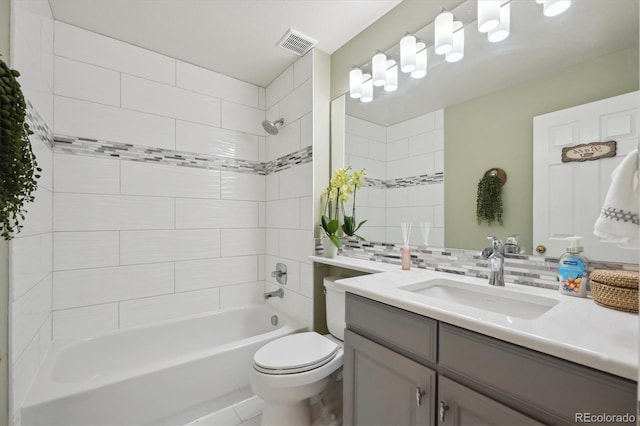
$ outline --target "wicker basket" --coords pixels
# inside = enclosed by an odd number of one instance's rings
[[[607,307],[627,312],[638,313],[638,284],[639,276],[638,272],[618,270],[594,270],[590,275],[592,297],[597,304]]]

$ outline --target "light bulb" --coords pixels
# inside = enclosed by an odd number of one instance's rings
[[[379,52],[373,56],[372,61],[372,71],[373,85],[377,87],[384,85],[386,80],[386,68],[387,59],[385,53]]]
[[[425,77],[427,73],[427,50],[425,42],[417,42],[416,45],[416,68],[411,73],[411,78],[419,79]]]
[[[564,12],[569,8],[571,4],[571,0],[547,0],[543,5],[543,14],[548,17],[556,16]]]
[[[461,21],[455,21],[453,24],[454,29],[453,40],[453,48],[450,52],[445,55],[445,60],[448,62],[456,62],[461,60],[464,56],[464,29],[463,25]]]
[[[499,26],[488,32],[488,40],[491,42],[499,42],[505,40],[509,36],[510,32],[510,4],[508,3],[501,6],[500,13],[500,21]]]
[[[447,11],[442,11],[436,18],[434,22],[435,30],[435,53],[441,55],[448,53],[453,48],[453,15]]]
[[[397,90],[398,86],[398,66],[395,60],[391,59],[387,60],[386,80],[384,86],[384,91],[391,92]]]
[[[366,73],[368,74],[363,74],[363,84],[362,82],[363,92],[360,98],[361,102],[365,102],[365,103],[373,101],[373,80],[370,74]]]
[[[500,0],[478,0],[478,31],[483,33],[491,31],[499,25],[500,15]]]
[[[416,37],[410,34],[407,34],[401,39],[400,44],[400,57],[401,71],[407,73],[412,71],[415,69],[416,61]]]
[[[362,80],[363,82],[362,70],[359,68],[354,68],[350,71],[349,75],[350,93],[350,97],[356,99],[360,98],[362,95]]]

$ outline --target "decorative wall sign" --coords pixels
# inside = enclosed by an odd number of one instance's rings
[[[581,144],[571,147],[566,147],[562,149],[562,162],[577,162],[597,160],[599,159],[616,156],[616,141],[609,141],[605,142],[596,142]]]

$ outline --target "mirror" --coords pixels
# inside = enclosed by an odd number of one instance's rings
[[[638,3],[634,0],[603,2],[599,0],[583,0],[572,5],[564,14],[551,18],[544,17],[540,5],[534,2],[511,1],[511,35],[501,43],[489,43],[485,35],[477,32],[473,15],[476,1],[467,1],[453,11],[465,24],[465,58],[457,63],[447,63],[428,47],[429,69],[425,79],[415,80],[400,72],[398,91],[388,93],[376,87],[373,102],[364,104],[345,95],[332,102],[332,169],[343,165],[367,169],[369,177],[378,184],[367,187],[368,194],[358,194],[358,220],[369,219],[362,236],[373,241],[401,242],[399,221],[408,220],[414,221],[413,244],[422,244],[422,236],[416,224],[421,221],[431,221],[429,245],[478,250],[486,246],[486,236],[495,235],[505,239],[508,235],[521,234],[520,243],[530,255],[534,246],[544,242],[533,242],[532,221],[533,162],[532,157],[533,117],[620,94],[638,90]],[[477,183],[486,171],[498,166],[507,172],[507,183],[503,186],[504,225],[478,225],[475,214]],[[433,124],[417,134],[402,134],[402,143],[391,144],[394,128],[411,127],[422,120]],[[383,145],[379,135],[369,134],[370,140],[362,140],[365,124],[387,134]],[[433,29],[431,24],[415,34],[432,47]],[[436,178],[439,165],[443,165],[442,182],[420,181],[421,176]],[[411,159],[420,156],[425,166],[423,170],[416,170]],[[333,115],[334,108],[343,111],[341,122]],[[397,45],[386,52],[397,59]],[[393,187],[393,183],[403,181],[404,187]],[[546,256],[558,256],[562,253],[546,252]],[[367,145],[367,158],[363,154],[363,145]],[[399,167],[401,157],[406,167]]]

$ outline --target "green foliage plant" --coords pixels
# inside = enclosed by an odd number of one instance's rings
[[[352,211],[350,216],[347,215],[344,208],[344,203],[342,203],[343,221],[342,229],[345,235],[352,237],[355,237],[360,240],[364,240],[365,239],[358,235],[356,233],[367,220],[357,223],[356,218],[356,195],[357,189],[361,188],[364,177],[367,173],[363,170],[359,171],[354,171],[347,181],[348,190],[347,191],[353,194]]]
[[[20,75],[18,71],[10,69],[4,61],[0,58],[0,224],[1,234],[4,239],[9,240],[24,227],[20,223],[25,220],[26,209],[24,204],[35,201],[33,193],[37,188],[37,181],[40,171],[28,137],[33,133],[25,121],[26,115],[26,103],[19,83],[16,78]]]
[[[496,221],[501,225],[503,225],[502,181],[497,175],[488,175],[482,177],[478,183],[476,212],[478,225],[485,221],[490,224]]]

